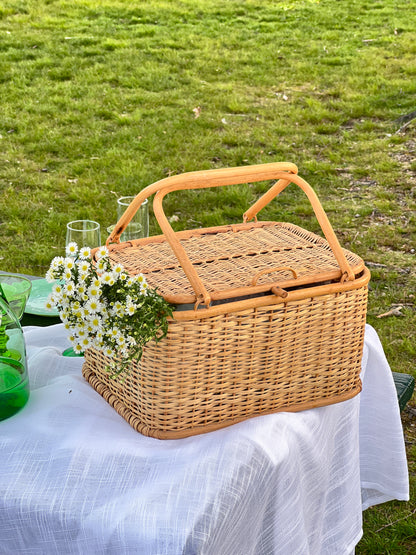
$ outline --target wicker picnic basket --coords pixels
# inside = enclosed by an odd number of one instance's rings
[[[166,337],[160,341],[147,343],[141,360],[132,364],[127,375],[112,379],[106,369],[109,361],[103,353],[90,348],[85,354],[83,375],[129,424],[142,434],[163,439],[184,437],[215,430],[254,416],[281,411],[297,411],[339,402],[355,396],[361,389],[360,375],[367,304],[367,287],[370,275],[361,258],[341,247],[314,191],[297,173],[297,167],[287,162],[253,166],[193,172],[166,178],[142,190],[127,209],[107,240],[111,261],[122,263],[129,274],[143,273],[151,287],[156,287],[169,302],[177,305]],[[248,209],[241,224],[174,232],[162,208],[162,200],[168,192],[275,180],[271,188]],[[298,185],[307,195],[326,239],[292,224],[269,221],[257,221],[256,214],[290,183]],[[142,202],[153,193],[155,215],[164,235],[119,243],[119,237]]]

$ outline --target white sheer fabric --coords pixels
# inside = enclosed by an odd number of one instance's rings
[[[135,432],[81,377],[82,358],[63,358],[60,353],[68,346],[63,325],[46,328],[25,328],[32,396],[25,408],[15,416],[0,423],[0,553],[44,554],[243,555],[350,554],[361,537],[362,508],[392,499],[408,500],[408,472],[399,410],[392,376],[376,333],[367,325],[363,369],[364,390],[360,395],[343,403],[298,413],[283,413],[255,418],[217,432],[180,440],[162,441],[142,436]]]

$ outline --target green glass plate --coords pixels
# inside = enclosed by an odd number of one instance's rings
[[[49,283],[44,279],[37,279],[32,281],[32,287],[30,295],[25,308],[25,313],[40,316],[49,316],[54,317],[58,316],[58,312],[56,308],[49,310],[46,308],[45,304],[49,295],[52,291],[54,283]]]

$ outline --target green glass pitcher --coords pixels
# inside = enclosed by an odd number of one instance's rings
[[[23,332],[18,319],[15,313],[0,293],[0,420],[4,420],[17,412],[27,403],[29,396],[29,383],[27,371],[25,342]]]

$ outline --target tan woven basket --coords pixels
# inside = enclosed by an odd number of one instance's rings
[[[259,415],[280,411],[297,411],[334,403],[351,398],[361,390],[360,374],[367,303],[367,287],[370,275],[361,258],[341,248],[325,213],[312,188],[298,175],[296,166],[287,162],[190,173],[168,178],[149,186],[139,193],[118,223],[107,241],[111,260],[122,263],[130,274],[144,273],[150,286],[155,287],[170,302],[178,305],[170,322],[167,336],[159,343],[151,342],[145,347],[141,361],[132,364],[128,375],[112,379],[106,370],[109,360],[100,352],[89,348],[85,354],[83,374],[92,386],[140,433],[159,438],[180,438],[210,431]],[[162,198],[174,190],[203,188],[267,180],[278,180],[245,214],[243,224],[177,232],[173,231],[163,211]],[[305,192],[313,207],[325,239],[290,223],[257,221],[256,214],[290,183],[295,183]],[[154,193],[154,212],[164,235],[120,243],[119,237],[142,202]]]

